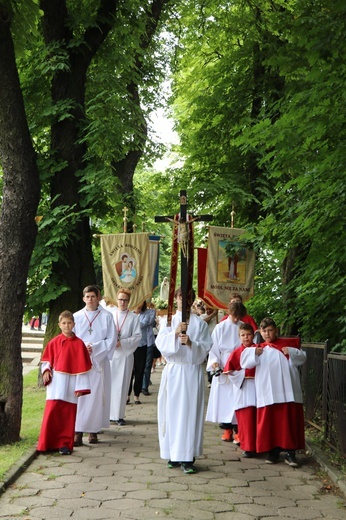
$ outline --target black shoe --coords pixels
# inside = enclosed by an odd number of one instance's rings
[[[117,425],[121,426],[126,425],[126,423],[124,419],[120,419],[116,421],[115,421]]]
[[[148,390],[142,389],[142,391],[141,391],[143,395],[147,396],[151,395]]]
[[[196,469],[194,467],[192,462],[182,462],[181,465],[181,467],[184,473],[187,474],[192,474],[196,473]]]
[[[180,466],[180,462],[172,461],[169,460],[167,464],[167,467],[171,469],[174,468],[178,467]]]
[[[233,428],[233,427],[232,423],[219,423],[219,427],[224,430],[232,430]]]
[[[298,467],[299,465],[296,459],[295,452],[293,451],[287,451],[285,454],[285,463],[292,467]]]
[[[251,451],[244,451],[242,455],[243,458],[253,458],[255,456],[255,452]]]
[[[62,447],[59,449],[59,453],[62,455],[70,455],[71,453],[71,452],[68,447]]]
[[[275,464],[279,462],[280,458],[280,452],[281,450],[277,448],[273,448],[275,449],[270,450],[269,455],[265,462],[268,464]]]

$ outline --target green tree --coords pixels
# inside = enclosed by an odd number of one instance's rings
[[[29,306],[37,308],[38,302],[49,307],[50,318],[46,334],[47,339],[55,332],[58,315],[64,307],[75,311],[81,304],[82,288],[89,283],[97,281],[94,264],[91,236],[93,232],[102,231],[107,227],[101,222],[114,220],[114,213],[120,214],[124,203],[134,209],[133,188],[133,177],[136,166],[146,147],[147,131],[142,102],[146,101],[149,109],[155,95],[144,95],[155,87],[155,60],[150,58],[159,45],[153,40],[167,0],[116,2],[107,0],[91,1],[41,0],[40,5],[42,12],[42,38],[34,42],[21,64],[22,73],[26,80],[27,103],[31,108],[38,143],[45,183],[40,209],[43,217],[39,227],[40,231],[31,270]],[[46,76],[39,86],[44,93],[39,105],[42,110],[37,114],[36,93],[38,88],[35,71],[45,70]],[[31,66],[31,75],[26,72],[27,65]],[[48,246],[53,253],[47,258]],[[39,284],[40,274],[44,276]]]
[[[7,345],[1,367],[7,377],[1,378],[1,431],[6,442],[18,441],[21,404],[21,369],[20,342],[28,264],[37,232],[35,219],[40,187],[35,152],[31,144],[29,127],[36,150],[42,183],[42,197],[38,213],[43,217],[39,225],[41,231],[33,259],[38,267],[30,273],[30,306],[49,306],[50,319],[46,334],[47,339],[56,333],[57,314],[65,307],[75,311],[80,305],[82,288],[96,279],[92,251],[90,217],[108,211],[111,205],[98,203],[110,186],[120,201],[123,193],[131,189],[133,172],[146,144],[146,130],[140,103],[140,93],[153,70],[146,59],[155,48],[151,45],[167,0],[139,1],[126,2],[110,0],[44,0],[28,2],[7,1],[0,2],[1,11],[0,66],[3,73],[1,80],[1,158],[3,170],[2,216],[0,232],[3,247],[1,253],[3,274],[3,330]],[[110,114],[106,112],[109,90],[96,76],[107,58],[108,67],[113,63],[113,88],[118,90],[118,106],[113,108],[112,120],[118,139],[111,145],[112,153],[102,160],[102,145],[93,140],[94,150],[90,145],[97,102],[105,102],[105,110],[102,115],[104,123]],[[15,56],[10,28],[11,20],[18,55]],[[113,52],[100,56],[107,43]],[[114,112],[123,125],[118,128]],[[16,64],[19,71],[22,89],[19,84]],[[27,114],[27,120],[24,113],[23,96]],[[100,164],[103,174],[98,176]],[[112,198],[107,196],[106,203]]]
[[[0,445],[18,441],[21,423],[22,385],[21,337],[27,275],[30,258],[34,246],[37,229],[35,219],[40,190],[39,172],[26,118],[23,99],[16,64],[12,32],[13,13],[8,2],[0,2],[0,159],[3,175],[0,224],[0,265],[1,269],[0,282],[1,293],[0,314]]]
[[[258,301],[258,316],[268,309],[277,318],[283,333],[301,332],[305,339],[322,340],[330,338],[334,345],[340,343],[345,329],[345,258],[342,253],[345,227],[343,208],[345,192],[342,181],[344,174],[344,101],[345,69],[344,50],[345,8],[342,2],[313,2],[309,0],[237,2],[216,4],[211,0],[202,4],[193,12],[187,7],[178,23],[179,47],[173,85],[173,101],[178,131],[181,138],[181,155],[186,158],[180,174],[209,212],[215,214],[217,223],[228,224],[229,208],[235,202],[237,227],[247,227],[256,249],[258,258],[257,293],[251,305],[254,310]],[[271,272],[260,263],[269,257],[274,268]],[[263,291],[265,283],[273,287],[273,291]]]

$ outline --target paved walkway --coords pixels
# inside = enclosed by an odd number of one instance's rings
[[[253,459],[243,459],[239,448],[233,444],[221,441],[221,431],[217,425],[207,423],[205,429],[204,456],[196,461],[197,474],[185,476],[180,468],[168,469],[165,462],[159,458],[156,416],[156,402],[161,370],[161,366],[152,377],[151,396],[141,396],[142,405],[127,405],[127,425],[122,427],[113,425],[99,436],[100,442],[96,445],[89,445],[85,436],[85,446],[76,449],[71,456],[51,455],[40,454],[27,469],[0,497],[0,519],[42,520],[65,519],[101,520],[105,519],[144,520],[164,519],[231,520],[293,520],[346,520],[346,502],[344,496],[328,495],[322,492],[323,482],[316,474],[316,466],[305,453],[297,455],[303,465],[295,470],[282,462],[276,465],[266,465],[264,456]]]

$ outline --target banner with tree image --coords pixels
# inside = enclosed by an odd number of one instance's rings
[[[245,302],[254,293],[254,279],[255,253],[241,237],[245,233],[244,229],[209,226],[209,232],[208,249],[204,285],[204,295],[199,295],[216,308],[227,309],[230,294],[234,292],[239,293]]]

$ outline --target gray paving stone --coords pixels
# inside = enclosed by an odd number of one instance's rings
[[[221,442],[221,429],[210,423],[205,423],[204,454],[196,460],[197,474],[187,476],[179,469],[167,469],[167,461],[160,459],[157,435],[156,412],[156,399],[161,370],[153,375],[154,394],[143,399],[143,405],[126,407],[127,426],[123,427],[112,425],[99,434],[99,444],[89,445],[84,435],[84,446],[75,449],[69,458],[53,454],[40,454],[17,480],[0,497],[0,520],[39,520],[106,520],[110,519],[133,520],[177,519],[184,520],[345,520],[346,514],[344,497],[320,494],[322,483],[315,473],[316,466],[303,454],[298,455],[303,465],[295,470],[282,462],[275,465],[265,465],[265,453],[252,459],[244,459],[240,448],[231,443]]]
[[[322,515],[318,510],[309,508],[310,507],[304,507],[302,504],[300,507],[296,507],[292,508],[293,507],[284,508],[280,509],[280,513],[281,512],[283,516],[287,516],[289,518],[294,518],[297,520],[313,520],[322,518]]]
[[[74,511],[73,516],[72,515],[73,520],[111,520],[120,518],[124,518],[122,511],[113,511],[115,510],[105,508],[101,505],[102,506],[94,509],[88,509],[87,512],[85,510],[81,509]]]
[[[257,515],[253,515],[243,514],[236,512],[221,512],[215,514],[215,519],[218,520],[258,520],[258,519]]]
[[[64,509],[64,508],[56,506],[57,507],[40,507],[34,508],[30,510],[30,517],[29,515],[30,520],[36,519],[41,520],[46,520],[57,519],[66,520],[71,518],[73,514],[73,510]],[[26,519],[26,516],[20,518]]]
[[[276,514],[278,518],[279,517],[277,509],[268,504],[265,506],[262,505],[257,503],[252,503],[254,504],[237,504],[235,507],[237,512],[247,514],[252,514],[261,518],[263,517],[266,518],[267,516],[274,515]]]

